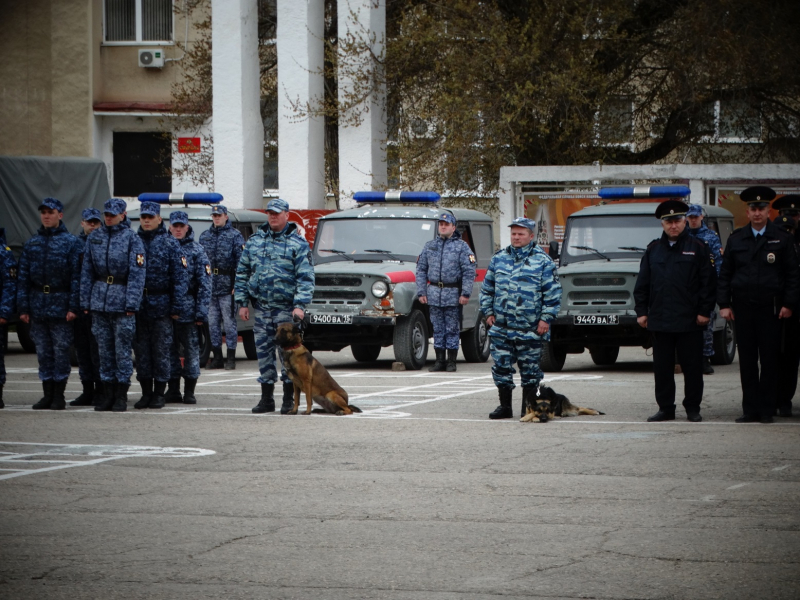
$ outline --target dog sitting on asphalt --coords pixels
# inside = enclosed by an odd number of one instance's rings
[[[325,368],[302,344],[301,330],[297,323],[287,322],[278,326],[275,338],[282,351],[283,365],[294,386],[294,405],[289,414],[297,414],[301,390],[306,395],[307,409],[303,414],[308,415],[312,412],[312,401],[320,405],[324,410],[316,409],[313,412],[321,412],[339,415],[346,415],[363,412],[357,406],[349,405],[347,392],[337,384]]]
[[[544,385],[539,385],[538,395],[529,397],[525,411],[525,415],[521,418],[521,422],[546,422],[556,417],[567,417],[581,415],[603,415],[605,413],[589,408],[578,407],[572,404],[567,397]]]

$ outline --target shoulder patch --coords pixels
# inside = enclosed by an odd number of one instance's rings
[[[181,263],[184,268],[188,268],[188,264],[187,260],[185,256],[181,256]]]
[[[468,258],[471,263],[475,263],[476,262],[476,258],[474,254],[469,254]]]
[[[145,262],[145,258],[143,254],[137,254],[136,257],[136,264],[141,267],[144,266]]]

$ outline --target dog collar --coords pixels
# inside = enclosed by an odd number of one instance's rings
[[[296,349],[302,346],[302,343],[300,343],[293,346],[283,348],[284,351],[288,351]]]

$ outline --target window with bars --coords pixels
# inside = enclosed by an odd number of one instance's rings
[[[106,42],[130,43],[153,42],[173,42],[173,0],[105,0],[104,6],[105,12],[104,34]]]

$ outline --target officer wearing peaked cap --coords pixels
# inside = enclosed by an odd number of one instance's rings
[[[467,304],[471,294],[476,273],[476,260],[473,252],[457,230],[457,222],[453,213],[443,212],[438,217],[438,237],[427,242],[417,260],[416,275],[417,294],[422,304],[427,304],[433,329],[436,361],[430,371],[456,371],[456,361],[460,339],[462,306]]]
[[[753,186],[742,191],[739,198],[747,204],[748,224],[732,233],[728,239],[718,285],[717,301],[722,318],[735,321],[742,392],[743,416],[736,419],[737,423],[758,422],[771,423],[776,405],[777,367],[785,330],[783,323],[793,315],[800,297],[800,276],[795,248],[791,236],[769,222],[770,201],[776,197],[773,189],[763,186]]]
[[[674,363],[676,354],[684,375],[684,406],[688,421],[701,422],[700,407],[704,388],[702,367],[703,334],[714,308],[716,276],[707,244],[696,237],[689,235],[685,216],[689,207],[679,200],[668,200],[658,205],[654,215],[661,219],[663,231],[661,238],[649,244],[642,258],[634,290],[635,308],[639,325],[653,334],[655,395],[659,410],[646,420],[651,422],[674,420],[676,388],[674,378]]]
[[[794,239],[796,247],[800,247],[800,231],[796,226],[798,220],[800,220],[800,195],[794,194],[789,194],[777,199],[772,202],[772,208],[778,211],[780,217],[788,217],[794,220],[795,226],[790,232]]]
[[[16,312],[17,263],[10,249],[6,244],[5,229],[0,227],[0,408],[4,408],[3,389],[6,379],[6,374],[4,362],[4,358],[7,342],[7,329],[8,323]]]

